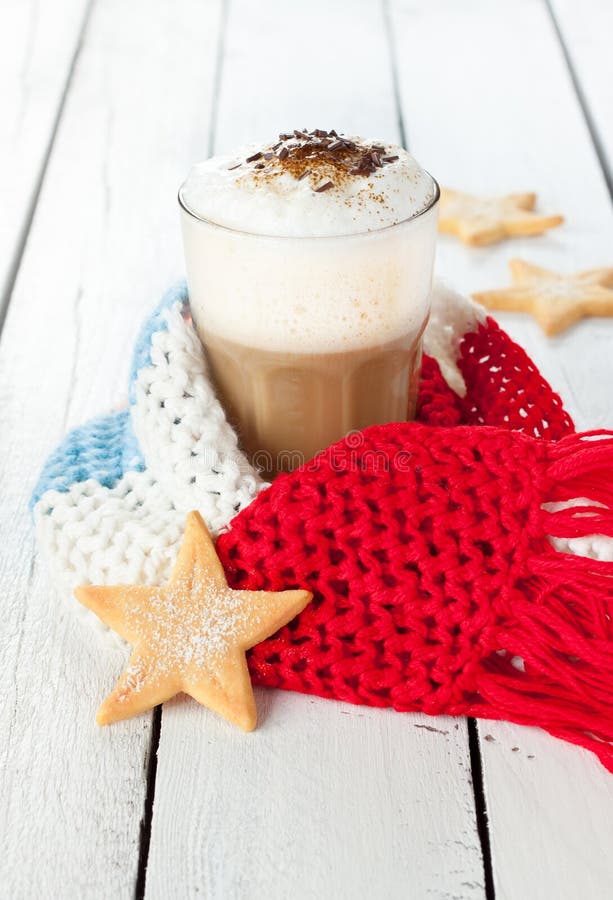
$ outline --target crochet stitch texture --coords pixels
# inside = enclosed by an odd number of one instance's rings
[[[552,734],[591,749],[613,772],[613,717],[611,681],[613,677],[613,563],[559,553],[547,536],[576,537],[598,533],[613,536],[613,434],[572,435],[554,444],[499,428],[465,427],[435,429],[411,422],[368,428],[329,448],[300,470],[280,477],[235,519],[218,540],[217,549],[232,587],[250,590],[309,589],[315,598],[292,623],[251,651],[249,665],[255,683],[357,703],[438,714],[476,716],[539,725]],[[586,493],[592,500],[569,509],[545,510],[545,502],[564,503]]]
[[[204,355],[191,323],[185,285],[173,287],[144,327],[135,350],[128,410],[95,420],[71,433],[46,464],[33,498],[39,544],[65,594],[77,583],[162,583],[169,576],[189,510],[198,509],[219,539],[218,546],[232,584],[253,587],[309,587],[317,599],[294,623],[253,650],[249,661],[255,682],[363,703],[440,713],[480,715],[542,725],[552,733],[594,750],[608,767],[612,766],[610,615],[613,551],[610,484],[611,438],[578,436],[559,399],[524,353],[480,308],[440,285],[435,288],[418,404],[419,423],[383,426],[350,435],[298,472],[265,485],[245,459],[209,380]],[[99,622],[72,600],[70,608]]]
[[[99,419],[70,433],[48,460],[33,495],[34,514],[39,544],[52,574],[65,592],[78,584],[140,583],[159,584],[167,580],[181,539],[187,513],[197,508],[215,534],[265,486],[238,448],[236,435],[228,423],[210,382],[201,346],[189,319],[186,286],[181,283],[169,291],[154,314],[145,322],[135,349],[129,393],[131,406],[124,412]],[[77,609],[77,613],[106,631],[95,616]]]
[[[72,432],[48,460],[34,492],[33,505],[39,543],[55,579],[66,591],[78,584],[114,582],[160,584],[168,578],[188,511],[198,509],[215,535],[266,486],[244,457],[210,382],[202,349],[190,320],[186,285],[182,282],[168,291],[158,308],[145,323],[135,347],[129,391],[130,405],[127,411],[100,418]],[[439,284],[434,287],[432,316],[426,330],[423,374],[419,397],[418,419],[430,425],[453,426],[463,423],[494,424],[553,439],[572,431],[572,423],[557,397],[525,354],[478,306]],[[80,614],[98,623],[94,616],[79,610]]]

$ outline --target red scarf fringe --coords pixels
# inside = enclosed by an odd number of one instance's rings
[[[255,683],[402,710],[418,709],[433,714],[467,715],[539,726],[557,737],[591,750],[613,772],[613,563],[556,551],[549,537],[613,536],[613,433],[602,431],[564,437],[557,444],[496,428],[460,427],[445,430],[407,422],[365,430],[359,450],[342,441],[293,474],[281,477],[231,523],[230,530],[219,538],[218,549],[232,586],[253,589],[309,588],[316,598],[294,622],[250,652],[250,669]],[[581,505],[552,511],[546,506],[586,498]],[[386,471],[373,471],[373,459],[395,460]]]

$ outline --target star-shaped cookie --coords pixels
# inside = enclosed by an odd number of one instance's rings
[[[98,724],[109,724],[145,711],[182,692],[249,732],[256,726],[256,707],[245,655],[246,650],[268,637],[295,617],[313,597],[307,590],[292,590],[278,592],[231,590],[228,585],[211,537],[200,514],[192,511],[188,517],[184,538],[171,578],[165,586],[82,586],[75,589],[77,599],[133,646],[132,656],[116,687],[103,703],[97,714]]]
[[[604,268],[589,270],[569,275],[560,275],[519,259],[513,259],[509,263],[513,287],[474,293],[473,298],[489,309],[527,312],[537,320],[547,335],[557,334],[585,316],[613,316],[613,277],[613,268]]]
[[[560,225],[565,220],[559,215],[542,216],[534,212],[536,201],[536,193],[511,194],[499,197],[480,197],[442,187],[441,192],[439,216],[439,230],[443,233],[455,235],[466,244],[474,246],[485,246],[511,237],[539,235],[549,229]]]

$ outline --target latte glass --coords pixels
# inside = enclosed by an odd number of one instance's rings
[[[375,424],[406,420],[414,416],[421,359],[423,333],[428,319],[438,211],[439,187],[432,178],[432,200],[425,210],[400,223],[367,233],[319,237],[274,237],[243,232],[204,220],[189,208],[180,190],[179,195],[191,310],[220,399],[245,451],[266,478],[294,468],[349,432]]]

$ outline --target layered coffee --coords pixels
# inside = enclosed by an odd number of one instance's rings
[[[410,334],[385,344],[341,352],[303,354],[297,359],[296,354],[255,348],[210,335],[206,339],[210,367],[228,416],[238,429],[242,443],[256,466],[269,476],[280,470],[292,470],[343,435],[378,422],[403,421],[414,413],[415,390],[406,391],[419,369],[420,342],[416,335]]]
[[[437,185],[404,149],[317,130],[280,136],[277,141],[227,157],[216,157],[194,168],[181,190],[182,220],[192,314],[205,348],[216,387],[245,448],[266,476],[294,467],[352,430],[410,417],[414,409],[423,330],[427,321],[436,226]]]

